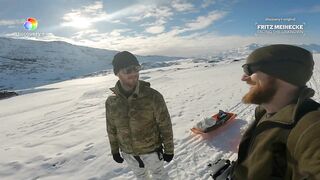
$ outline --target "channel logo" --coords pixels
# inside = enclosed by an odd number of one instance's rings
[[[36,19],[34,18],[28,18],[26,22],[24,24],[24,28],[30,31],[35,31],[33,30],[37,29],[38,23]]]

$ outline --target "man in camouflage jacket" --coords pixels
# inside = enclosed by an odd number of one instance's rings
[[[316,93],[305,85],[312,77],[314,63],[312,55],[310,52],[300,47],[288,45],[270,45],[256,50],[249,55],[243,68],[245,73],[241,79],[251,87],[249,91],[243,98],[243,102],[249,104],[255,104],[259,105],[255,111],[255,120],[248,129],[242,138],[239,148],[238,155],[238,159],[233,167],[231,175],[233,180],[318,180],[320,179],[320,115],[319,104],[310,98]]]
[[[113,158],[117,163],[122,163],[124,158],[129,166],[134,172],[138,179],[148,179],[147,169],[151,172],[153,179],[169,179],[168,174],[164,169],[163,164],[163,160],[169,162],[172,160],[174,153],[173,134],[171,121],[169,113],[162,95],[157,91],[150,87],[150,83],[139,80],[139,74],[140,66],[138,61],[134,55],[127,51],[123,51],[115,55],[113,61],[114,73],[120,79],[111,90],[113,94],[109,96],[106,102],[106,116],[107,130]]]

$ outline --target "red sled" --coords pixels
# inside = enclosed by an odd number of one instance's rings
[[[206,118],[198,123],[197,124],[195,127],[191,128],[191,131],[196,134],[205,134],[214,130],[220,127],[226,123],[227,121],[231,121],[235,119],[236,115],[235,113],[225,112],[220,110],[219,113],[215,114],[211,117],[210,118]]]

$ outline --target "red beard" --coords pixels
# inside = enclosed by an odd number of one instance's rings
[[[248,104],[256,104],[260,105],[261,104],[270,102],[271,100],[274,96],[277,90],[276,83],[276,79],[272,77],[270,77],[267,81],[262,87],[260,83],[257,83],[252,87],[248,93],[243,96],[242,101],[243,103]]]

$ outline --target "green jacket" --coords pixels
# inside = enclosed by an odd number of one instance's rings
[[[287,180],[291,179],[295,180],[308,179],[313,180],[320,179],[320,110],[315,110],[308,113],[301,117],[299,115],[301,108],[305,108],[302,104],[307,100],[311,102],[310,98],[315,92],[309,88],[305,88],[300,94],[297,103],[289,104],[270,117],[267,117],[266,111],[260,106],[257,107],[255,113],[256,119],[243,136],[239,148],[238,155],[238,159],[233,168],[232,176],[234,180],[270,180],[283,179]],[[299,119],[298,124],[293,124],[297,119]]]
[[[120,82],[118,81],[115,87],[110,89],[115,93],[108,97],[105,104],[106,110],[106,118],[107,130],[112,154],[118,153],[119,149],[124,152],[129,154],[138,155],[153,152],[163,144],[165,154],[173,154],[174,152],[172,125],[169,113],[162,95],[157,91],[150,87],[150,83],[142,81],[139,81],[135,91],[127,98],[119,91]]]

